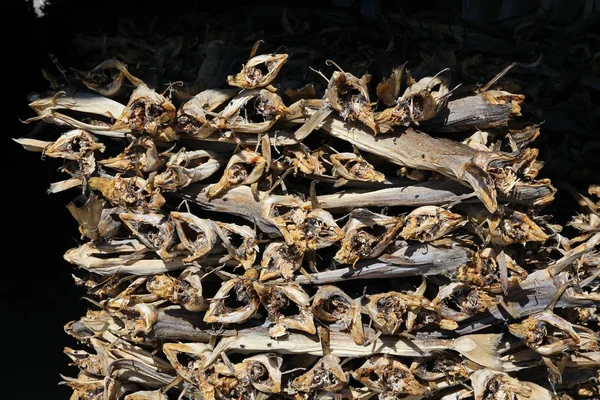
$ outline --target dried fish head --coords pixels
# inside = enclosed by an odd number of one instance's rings
[[[265,281],[281,277],[287,280],[292,279],[295,273],[301,266],[304,256],[304,250],[295,245],[289,245],[285,243],[279,243],[275,242],[268,245],[265,250],[261,262],[260,281]]]
[[[525,214],[514,210],[510,215],[503,218],[498,217],[490,219],[490,223],[491,243],[496,245],[503,246],[518,243],[524,243],[532,241],[543,242],[548,239],[548,235],[533,221]]]
[[[200,311],[205,309],[205,304],[202,287],[202,280],[203,273],[200,268],[194,266],[187,268],[176,278],[163,274],[159,274],[148,277],[146,284],[146,288],[149,293],[153,294],[159,298],[168,300],[175,304],[181,304],[186,310],[194,312]]]
[[[340,178],[334,186],[340,186],[348,181],[379,182],[383,182],[385,179],[385,175],[379,172],[360,155],[353,153],[337,153],[330,156],[331,163],[333,164],[332,173],[334,177]]]
[[[133,139],[129,146],[120,154],[115,157],[99,161],[101,165],[121,171],[125,172],[130,170],[139,171],[146,173],[158,170],[163,164],[157,150],[156,145],[150,137],[146,136],[142,136]]]
[[[476,252],[470,262],[459,267],[454,274],[454,278],[461,282],[476,286],[492,293],[501,293],[503,290],[502,286],[503,284],[500,269],[497,262],[498,257],[493,250],[489,247]],[[504,259],[507,269],[507,281],[508,287],[519,283],[526,279],[528,275],[526,270],[521,267],[509,256],[503,252]]]
[[[247,358],[235,367],[236,374],[240,380],[249,380],[250,384],[257,390],[263,393],[281,393],[281,382],[282,374],[280,370],[283,361],[282,358],[274,354],[260,354]]]
[[[180,107],[177,117],[176,124],[176,131],[195,139],[203,139],[211,135],[216,130],[209,122],[212,120],[213,112],[238,93],[238,89],[208,89],[199,93]]]
[[[190,213],[182,213],[173,211],[170,215],[182,245],[192,254],[185,258],[183,262],[192,262],[205,256],[211,252],[217,240],[217,234],[213,222],[209,220],[199,218]]]
[[[402,231],[400,232],[400,236],[407,240],[417,240],[421,242],[432,241],[438,239],[468,222],[461,215],[453,213],[441,207],[435,206],[423,206],[414,210],[407,215]]]
[[[404,70],[405,64],[404,64],[394,69],[388,78],[384,78],[384,80],[378,84],[376,89],[377,97],[386,105],[391,107],[395,105],[400,93],[401,83]]]
[[[320,208],[312,210],[308,213],[304,222],[304,229],[307,248],[311,250],[326,248],[343,239],[344,233],[342,229],[337,224],[331,213]]]
[[[356,209],[350,215],[350,217],[343,229],[344,235],[340,248],[334,257],[335,260],[343,264],[354,264],[360,259],[379,256],[394,238],[402,226],[402,219],[386,216],[381,214],[377,214],[365,209]]]
[[[254,287],[260,298],[263,305],[267,311],[269,319],[274,326],[269,331],[271,337],[276,338],[281,336],[287,334],[286,329],[297,330],[312,334],[316,334],[316,328],[314,324],[312,313],[308,310],[309,297],[301,287],[295,284],[275,285],[277,284],[264,284],[255,282]],[[296,313],[293,312],[297,309]]]
[[[137,87],[133,92],[125,109],[118,119],[114,126],[117,128],[129,128],[133,133],[138,134],[146,133],[155,138],[165,141],[171,141],[178,138],[172,130],[167,129],[168,124],[174,121],[176,116],[176,109],[173,104],[162,95],[142,84]]]
[[[478,95],[491,104],[506,104],[510,105],[511,109],[511,114],[517,116],[521,116],[521,104],[525,99],[525,95],[519,94],[514,94],[506,91],[496,90],[489,90],[485,92]]]
[[[273,127],[276,122],[287,115],[289,111],[281,99],[277,94],[265,89],[256,89],[247,91],[245,90],[233,98],[214,121],[213,124],[217,129],[227,129],[234,132],[247,133],[262,133],[266,132]]]
[[[365,344],[365,338],[360,311],[360,306],[356,302],[340,289],[334,286],[328,285],[320,286],[313,298],[312,307],[312,312],[314,316],[322,322],[331,323],[337,323],[341,325],[350,332],[352,338],[356,344]]]
[[[90,239],[95,240],[101,237],[99,229],[99,225],[102,217],[102,212],[104,208],[104,202],[92,194],[88,197],[83,195],[78,197],[72,202],[67,205],[67,208],[73,217],[79,223],[79,230],[82,235]]]
[[[227,83],[232,86],[236,86],[245,89],[250,89],[261,88],[269,85],[275,78],[289,57],[287,54],[264,54],[253,57],[242,67],[242,71],[234,76],[228,76]]]
[[[102,357],[97,354],[92,354],[87,352],[83,350],[75,350],[68,347],[65,347],[63,351],[72,361],[72,364],[78,367],[82,371],[90,375],[101,376],[105,375],[107,367],[103,362]]]
[[[569,322],[550,311],[547,310],[530,316],[519,323],[509,324],[508,328],[511,333],[523,340],[526,345],[544,356],[559,354],[569,350],[574,350],[581,349],[582,344],[581,336],[575,330],[574,326]],[[595,346],[592,339],[591,344],[592,349],[598,349],[598,339],[596,335]]]
[[[212,153],[203,150],[193,151],[185,151],[183,149],[170,157],[165,171],[155,176],[153,182],[154,185],[162,190],[171,191],[186,187],[192,183],[206,179],[215,173],[221,166],[221,159]]]
[[[94,155],[94,151],[104,152],[105,148],[104,144],[98,142],[97,138],[91,134],[81,129],[75,129],[62,134],[56,141],[48,145],[44,150],[44,154],[50,157],[76,161],[79,168],[80,173],[85,176],[89,176],[96,170],[96,163]]]
[[[171,261],[177,253],[172,251],[171,249],[175,243],[175,227],[173,222],[165,215],[156,213],[139,214],[127,213],[121,213],[119,216],[125,224],[138,238],[138,239],[150,249],[154,251],[165,261]]]
[[[257,311],[260,305],[260,300],[256,292],[250,279],[245,279],[235,278],[222,283],[220,288],[210,303],[209,308],[204,317],[204,321],[210,323],[221,323],[225,324],[236,323],[241,323],[250,319]]]
[[[370,358],[359,368],[355,370],[352,374],[354,378],[365,386],[374,391],[381,393],[386,393],[416,395],[421,395],[425,394],[426,390],[424,386],[420,384],[408,368],[402,363],[394,358],[387,356],[375,356]]]
[[[469,372],[462,358],[450,352],[441,352],[429,357],[418,359],[410,368],[415,376],[426,381],[432,382],[440,380],[448,380],[452,383],[463,381],[469,379]]]
[[[248,150],[243,150],[238,153],[233,155],[229,161],[221,178],[216,184],[212,185],[208,191],[207,195],[210,199],[216,197],[232,188],[241,185],[249,185],[255,183],[261,178],[267,167],[267,161],[261,154]]]
[[[369,295],[363,307],[373,322],[376,328],[384,334],[395,334],[399,332],[403,324],[408,322],[408,312],[418,313],[421,308],[428,306],[428,301],[424,297],[406,294],[399,292],[391,291],[391,292]]]
[[[327,88],[327,99],[332,108],[337,111],[344,120],[359,121],[373,130],[374,134],[379,133],[379,129],[375,121],[367,85],[370,80],[370,75],[365,75],[359,79],[350,73],[342,71],[335,71],[332,75]]]
[[[118,176],[113,178],[93,177],[89,179],[89,186],[93,189],[100,191],[102,194],[111,204],[133,210],[158,210],[164,205],[165,200],[158,190],[153,190],[150,186],[147,181],[142,178],[138,177],[125,178]]]
[[[304,374],[299,376],[292,381],[291,386],[294,389],[301,392],[310,393],[323,390],[328,391],[338,391],[345,387],[348,383],[348,377],[340,365],[340,359],[332,355],[326,355],[317,362],[309,371]]]
[[[289,195],[288,196],[270,195],[262,203],[262,214],[266,220],[270,221],[278,228],[286,243],[290,245],[296,245],[301,247],[305,246],[305,233],[303,228],[308,214],[305,203],[297,197]]]
[[[235,224],[216,222],[214,226],[217,234],[220,238],[222,242],[222,246],[226,249],[230,257],[240,263],[244,269],[248,270],[253,267],[257,254],[259,250],[255,231],[249,227]]]
[[[488,152],[479,153],[474,162],[488,172],[493,179],[495,188],[501,193],[509,197],[517,184],[523,181],[532,181],[537,175],[540,169],[535,165],[539,150],[530,148],[525,148],[518,152],[516,156],[497,152],[492,153]]]
[[[502,372],[493,371],[488,369],[480,369],[471,374],[471,380],[474,392],[475,400],[496,400],[513,399],[517,400],[524,399],[529,399],[532,393],[532,388],[520,381]]]
[[[465,284],[454,282],[441,287],[435,299],[431,303],[434,308],[442,317],[459,322],[467,319],[480,312],[484,312],[487,308],[496,304],[495,300],[484,292]]]
[[[205,373],[203,366],[207,358],[211,353],[212,349],[208,344],[200,343],[166,343],[161,347],[167,358],[179,376],[188,382],[199,388],[201,384],[206,378],[202,377]]]
[[[319,160],[310,150],[307,146],[301,143],[284,147],[280,157],[272,162],[272,168],[279,171],[284,171],[289,169],[293,169],[295,173],[300,172],[304,174],[310,174],[319,175],[325,172],[325,170]]]
[[[129,73],[126,65],[115,59],[109,59],[104,61],[89,71],[83,71],[73,70],[78,79],[87,87],[95,92],[107,97],[116,96],[121,90],[126,77],[132,84],[137,86],[143,84],[143,82]]]

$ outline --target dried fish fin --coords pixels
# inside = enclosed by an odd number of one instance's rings
[[[99,226],[102,216],[102,212],[104,208],[104,202],[93,195],[89,197],[81,196],[77,198],[66,206],[73,217],[79,224],[79,230],[82,235],[90,239],[95,240],[100,238]]]
[[[391,107],[395,105],[399,97],[402,78],[404,70],[406,63],[405,63],[398,67],[393,70],[388,78],[384,78],[384,80],[378,84],[376,89],[377,97],[386,105]]]
[[[43,152],[49,145],[53,143],[53,142],[27,138],[19,138],[17,139],[13,138],[14,141],[19,144],[22,145],[25,150],[33,152]]]

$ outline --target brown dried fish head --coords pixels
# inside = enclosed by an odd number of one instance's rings
[[[185,269],[174,282],[173,293],[172,299],[174,303],[181,304],[187,311],[196,312],[206,309],[206,303],[203,295],[202,280],[204,273],[201,269],[195,266],[192,266]]]
[[[532,388],[505,373],[494,371],[487,369],[481,369],[474,372],[471,376],[471,380],[474,392],[475,400],[497,400],[512,399],[529,398],[532,393]]]
[[[400,234],[405,240],[417,240],[421,242],[432,241],[438,239],[465,224],[468,221],[460,215],[449,211],[441,207],[435,206],[424,206],[416,209],[409,213],[405,220],[404,226]]]
[[[426,390],[424,386],[420,384],[408,368],[401,362],[391,357],[385,356],[375,356],[370,358],[359,368],[355,370],[352,374],[355,379],[370,389],[379,392],[390,392],[396,394],[421,395],[425,394]]]
[[[464,283],[474,285],[492,293],[500,293],[503,291],[502,286],[502,280],[496,254],[492,249],[488,247],[476,252],[470,262],[459,267],[454,274],[454,279]],[[528,275],[527,271],[518,265],[511,257],[504,253],[504,256],[507,269],[508,285],[516,285],[526,279]]]
[[[375,122],[367,85],[371,77],[366,75],[359,79],[350,73],[339,71],[335,71],[332,75],[327,88],[327,99],[332,108],[337,111],[344,120],[359,121],[372,129],[375,134],[379,133],[379,129]]]
[[[269,319],[274,325],[270,331],[270,336],[275,338],[287,334],[286,329],[303,331],[312,334],[316,334],[316,328],[313,319],[313,315],[308,309],[309,298],[305,291],[299,286],[294,284],[277,285],[271,284],[264,284],[255,282],[254,287],[260,298],[263,305],[268,313]]]
[[[339,178],[351,181],[378,182],[383,182],[385,179],[385,175],[375,170],[375,168],[360,155],[353,153],[338,153],[330,155],[330,159],[333,165],[332,173],[334,177],[339,177]],[[340,180],[334,186],[340,186]]]
[[[428,357],[419,359],[415,364],[411,366],[411,370],[415,376],[426,381],[449,380],[452,384],[469,379],[469,372],[465,365],[464,361],[461,357],[449,352],[440,352]]]
[[[185,135],[197,139],[203,139],[211,135],[216,129],[209,123],[212,119],[213,111],[220,107],[238,93],[238,89],[208,89],[199,93],[180,107],[177,115],[176,124],[176,131]]]
[[[279,243],[275,242],[269,244],[264,251],[261,262],[260,281],[265,281],[281,277],[288,280],[293,278],[294,274],[301,266],[304,255],[303,249],[295,245],[289,245],[285,243]]]
[[[326,248],[343,239],[344,233],[342,229],[337,224],[331,213],[322,209],[315,209],[308,213],[304,222],[304,228],[307,248],[312,250]]]
[[[104,144],[98,142],[97,138],[91,134],[81,129],[75,129],[62,134],[56,141],[49,145],[44,150],[44,154],[50,157],[76,161],[79,168],[79,172],[85,176],[89,176],[96,170],[96,163],[94,155],[94,151],[104,152],[105,148]]]
[[[146,173],[158,170],[163,164],[155,144],[151,138],[147,136],[136,137],[123,152],[115,157],[99,161],[101,165],[121,171],[127,171],[132,170]]]
[[[232,188],[243,184],[248,185],[255,183],[261,178],[267,167],[267,163],[264,157],[258,153],[248,150],[242,150],[231,157],[219,182],[211,186],[207,193],[208,198],[213,198],[218,196]]]
[[[182,213],[173,211],[170,215],[173,222],[182,245],[192,254],[185,258],[183,262],[191,262],[201,258],[210,253],[213,249],[218,237],[212,221],[205,219],[201,219],[190,213]]]
[[[235,278],[228,281],[223,282],[221,286],[210,303],[209,308],[204,317],[204,321],[210,323],[221,323],[225,324],[236,323],[241,323],[250,319],[257,311],[260,304],[260,300],[254,288],[251,280]]]
[[[360,307],[356,302],[340,289],[334,286],[328,285],[320,287],[314,296],[311,309],[314,316],[323,322],[340,324],[350,331],[351,336],[356,344],[365,344],[365,334],[363,328]]]
[[[90,187],[101,192],[102,194],[111,204],[134,210],[158,210],[164,205],[165,200],[158,190],[152,190],[147,181],[142,178],[138,177],[125,178],[118,176],[114,178],[94,177],[90,178],[88,182]]]
[[[222,242],[222,246],[225,248],[232,259],[237,260],[244,269],[248,270],[252,268],[256,259],[257,254],[259,250],[256,234],[254,230],[247,226],[217,222],[215,224],[216,232]]]
[[[161,347],[167,358],[179,376],[195,386],[200,388],[200,384],[205,378],[203,376],[205,373],[203,366],[207,358],[211,353],[212,349],[208,344],[200,343],[166,343]]]
[[[83,71],[73,70],[80,81],[87,87],[95,92],[107,97],[116,96],[121,90],[126,77],[132,84],[137,85],[144,84],[141,80],[130,74],[125,64],[115,59],[109,59],[104,61],[89,71]]]
[[[177,138],[175,134],[166,130],[167,125],[175,120],[176,114],[176,109],[172,103],[162,95],[142,84],[135,89],[131,96],[126,108],[119,117],[115,126],[116,128],[127,127],[134,133],[139,134],[145,133],[164,141],[171,141]]]
[[[283,361],[282,358],[274,354],[260,354],[247,358],[235,367],[238,378],[243,379],[248,379],[253,387],[257,390],[263,393],[281,393],[281,382],[282,374],[280,370]]]
[[[192,151],[186,151],[183,149],[170,157],[165,171],[155,176],[153,181],[153,185],[163,190],[172,191],[186,187],[192,183],[206,179],[215,173],[221,166],[221,160],[213,154],[204,150]]]
[[[436,298],[432,300],[432,305],[437,312],[443,317],[458,322],[465,320],[480,312],[484,312],[487,308],[496,304],[493,298],[482,291],[462,283],[453,282],[440,288]]]
[[[255,90],[243,91],[230,101],[230,102],[214,121],[213,124],[217,129],[227,129],[234,132],[247,133],[262,133],[266,132],[273,127],[276,122],[287,115],[289,111],[281,99],[277,94],[265,89],[253,89]]]
[[[310,393],[323,390],[328,391],[338,391],[345,387],[348,383],[348,376],[341,367],[339,358],[331,355],[327,355],[322,358],[307,372],[297,377],[292,381],[291,386],[294,389],[301,392]]]
[[[119,216],[125,224],[138,238],[142,242],[149,248],[154,251],[165,261],[170,261],[178,254],[171,249],[175,243],[175,227],[173,222],[165,215],[156,213],[136,214],[130,213],[121,213]]]
[[[503,246],[518,243],[524,243],[532,241],[543,242],[548,239],[548,235],[532,220],[525,214],[514,210],[510,215],[503,218],[497,217],[490,220],[491,243],[496,245]]]
[[[391,291],[391,292],[369,295],[363,305],[363,309],[366,311],[376,327],[384,334],[394,334],[399,332],[402,326],[406,321],[408,311],[417,312],[423,307],[427,305],[427,300],[422,297],[410,295],[399,292]]]
[[[227,83],[232,86],[236,86],[245,89],[253,89],[268,86],[275,78],[289,57],[287,54],[264,54],[253,57],[242,67],[242,71],[234,76],[228,76]]]
[[[287,146],[283,149],[282,154],[278,159],[272,162],[272,168],[273,168],[279,171],[283,171],[291,168],[294,169],[294,173],[300,172],[304,174],[310,174],[319,175],[326,171],[319,160],[310,150],[307,146],[301,143],[295,145]]]
[[[289,195],[285,196],[271,195],[263,201],[262,208],[262,214],[264,218],[273,223],[278,228],[286,243],[290,245],[294,244],[302,248],[306,242],[304,225],[308,214],[305,203],[297,197]]]

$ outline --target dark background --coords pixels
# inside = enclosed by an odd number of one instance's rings
[[[31,5],[24,0],[13,0],[5,17],[3,44],[3,107],[10,107],[1,114],[4,119],[2,163],[3,263],[0,287],[2,345],[9,350],[3,353],[4,366],[9,368],[9,376],[3,376],[3,393],[20,393],[19,398],[68,398],[71,389],[56,384],[61,380],[59,374],[75,375],[77,370],[67,366],[69,360],[62,352],[64,346],[76,347],[77,343],[63,332],[64,324],[83,315],[86,309],[82,290],[75,288],[71,278],[71,266],[61,259],[66,249],[77,246],[79,238],[76,224],[64,206],[76,195],[73,190],[53,195],[45,194],[49,184],[66,178],[57,171],[61,163],[53,159],[42,160],[39,153],[26,152],[10,139],[30,134],[35,125],[24,125],[19,122],[34,115],[27,105],[27,94],[49,87],[40,72],[41,68],[57,72],[49,54],[53,54],[64,67],[79,67],[72,39],[74,33],[109,34],[115,31],[118,17],[141,21],[159,13],[167,21],[169,15],[213,8],[215,12],[231,9],[232,5],[222,1],[215,4],[189,2],[185,4],[169,1],[153,7],[146,2],[104,1],[100,2],[76,1],[55,1],[46,9],[47,17],[36,18]],[[430,2],[392,2],[392,7],[402,7],[406,13],[432,9],[482,21],[498,18],[501,13],[510,14],[530,11],[538,5],[537,1],[511,2],[511,7],[481,8],[475,1],[469,9],[461,9],[461,0]],[[380,10],[377,1],[344,1],[322,2],[317,6],[344,8],[348,13],[361,14],[367,18]],[[583,1],[560,2],[555,18],[573,19],[578,17]],[[543,132],[552,130],[552,124],[544,126]]]

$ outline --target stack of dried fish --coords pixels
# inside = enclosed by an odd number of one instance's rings
[[[65,160],[62,169],[70,178],[52,184],[49,192],[79,191],[68,209],[78,223],[83,244],[66,252],[65,259],[76,266],[75,283],[85,288],[92,307],[81,319],[68,323],[65,330],[86,348],[64,350],[81,372],[63,381],[74,390],[73,399],[158,399],[175,398],[222,399],[310,398],[511,399],[598,398],[598,306],[600,219],[597,186],[591,185],[588,194],[573,193],[582,208],[569,224],[579,235],[569,239],[542,209],[553,200],[555,188],[538,174],[542,167],[534,141],[541,133],[538,125],[514,127],[526,96],[503,89],[505,70],[476,91],[456,92],[448,68],[419,76],[401,64],[378,84],[367,74],[359,76],[329,60],[313,77],[322,81],[322,93],[313,86],[284,88],[278,80],[289,59],[288,54],[258,54],[258,42],[245,63],[223,81],[195,93],[172,84],[163,93],[149,86],[122,62],[112,58],[87,71],[74,70],[68,83],[47,74],[55,91],[35,98],[29,106],[38,114],[27,122],[41,121],[61,127],[63,133],[51,141],[23,138],[15,140],[27,149]]]

